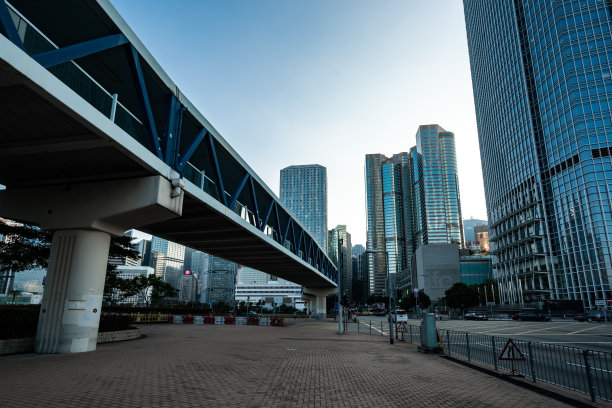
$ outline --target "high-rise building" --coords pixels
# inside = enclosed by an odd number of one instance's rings
[[[351,250],[352,272],[353,276],[352,281],[352,300],[357,303],[365,303],[367,296],[367,292],[366,288],[367,280],[367,272],[365,266],[365,248],[359,244],[355,244]]]
[[[425,210],[423,240],[424,244],[453,243],[463,246],[464,240],[460,200],[458,176],[454,134],[446,131],[437,124],[431,125],[420,125],[416,135],[416,141],[417,151],[421,158],[423,194],[420,196]]]
[[[388,158],[381,154],[367,154],[365,160],[365,177],[367,220],[367,233],[366,231],[367,242],[366,246],[368,250],[377,251],[376,253],[366,254],[366,261],[368,273],[368,277],[367,290],[368,294],[382,295],[386,293],[386,260],[384,252],[385,244],[385,228],[383,206],[382,179],[382,162]]]
[[[214,303],[221,302],[230,304],[234,301],[235,292],[236,264],[230,261],[210,255],[209,256],[209,266],[206,290],[206,301]]]
[[[595,307],[595,300],[611,297],[612,261],[612,57],[612,9],[608,0],[572,2],[464,0],[464,6],[490,234],[493,270],[504,302],[519,303],[549,299],[582,300],[586,307]]]
[[[416,145],[407,152],[396,154],[389,158],[380,154],[366,154],[365,176],[367,215],[367,250],[377,252],[367,253],[368,294],[385,294],[386,274],[390,274],[390,284],[402,289],[412,285],[412,260],[417,247],[427,244],[456,244],[461,247],[464,243],[454,138],[453,133],[445,131],[438,125],[421,125],[416,134]]]
[[[193,274],[191,270],[185,270],[181,276],[179,282],[179,292],[178,296],[180,301],[186,302],[194,302],[197,298],[199,285],[198,284],[198,280],[195,274]]]
[[[170,284],[175,288],[180,289],[180,284],[179,280],[183,273],[184,267],[185,248],[183,245],[168,241],[158,237],[154,236],[152,237],[151,248],[152,254],[154,255],[155,261],[154,267],[156,276],[161,278],[165,282]]]
[[[323,251],[327,251],[327,181],[326,168],[320,165],[296,165],[285,168],[280,171],[280,201],[304,227],[316,241]]]
[[[341,282],[341,294],[342,296],[346,295],[351,302],[353,298],[352,293],[352,282],[353,280],[351,250],[352,246],[351,241],[351,235],[347,232],[346,225],[338,225],[337,227],[329,231],[328,238],[329,247],[328,248],[328,254],[331,260],[337,267],[340,274]]]
[[[474,229],[477,226],[483,226],[488,225],[488,221],[477,219],[472,218],[463,220],[464,232],[464,238],[467,246],[467,242],[473,243],[477,241]]]

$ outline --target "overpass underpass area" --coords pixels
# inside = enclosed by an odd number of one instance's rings
[[[40,2],[32,0],[0,1],[0,183],[8,188],[0,193],[0,213],[3,217],[38,225],[55,233],[36,342],[37,352],[81,352],[95,349],[109,238],[132,227],[304,285],[324,314],[324,304],[318,297],[335,289],[339,274],[325,252],[279,202],[273,193],[175,85],[107,0]]]

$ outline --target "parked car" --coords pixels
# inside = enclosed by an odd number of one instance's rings
[[[474,313],[472,312],[464,315],[464,320],[480,320],[484,321],[489,319],[488,318],[486,315]]]
[[[397,322],[407,322],[408,320],[407,312],[405,310],[401,309],[398,308],[396,311],[397,318]],[[393,317],[394,323],[395,321],[395,315],[394,313]]]
[[[523,321],[550,321],[550,317],[547,315],[543,313],[537,312],[524,311],[516,314],[512,316],[513,321],[514,320]]]
[[[601,322],[605,321],[605,317],[603,313],[598,311],[589,311],[591,312],[578,313],[574,315],[574,319],[580,321],[594,322],[593,321]]]

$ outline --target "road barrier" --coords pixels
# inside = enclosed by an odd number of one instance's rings
[[[284,327],[285,317],[266,317],[252,316],[248,317],[218,316],[211,316],[171,315],[166,315],[164,322],[170,321],[175,324],[191,324],[200,325],[204,324],[219,325],[251,325]]]
[[[447,355],[490,366],[496,370],[513,371],[535,382],[543,382],[588,395],[594,402],[597,398],[607,401],[612,401],[612,353],[553,344],[529,341],[512,338],[517,358],[500,359],[509,338],[449,330],[438,329],[438,344]],[[362,321],[357,323],[348,322],[345,329],[349,331],[364,331],[357,326],[361,324],[368,326],[371,334],[388,336],[389,322]],[[407,325],[407,333],[401,332],[407,341],[420,343],[420,327],[415,325]]]

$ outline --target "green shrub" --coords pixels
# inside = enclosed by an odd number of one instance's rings
[[[133,317],[129,315],[119,314],[112,313],[108,314],[105,313],[100,316],[99,332],[107,332],[116,331],[127,330],[131,328],[134,321]]]

